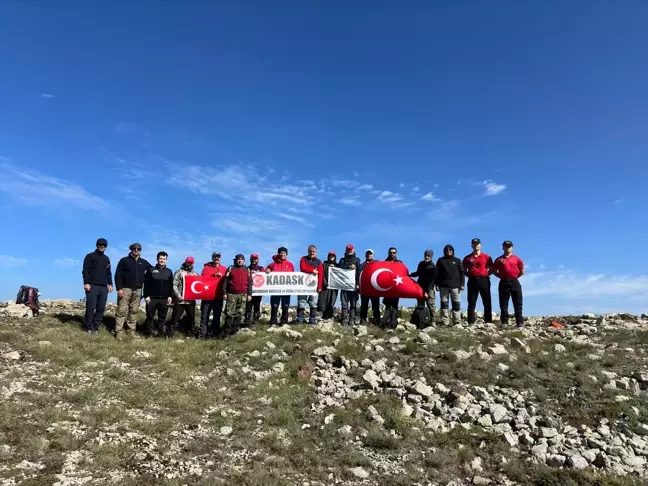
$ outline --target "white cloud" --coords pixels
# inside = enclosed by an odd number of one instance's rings
[[[400,194],[391,192],[392,191],[382,191],[379,196],[379,200],[386,203],[392,203],[397,202],[402,200],[403,198]]]
[[[361,204],[361,203],[358,199],[354,198],[342,198],[337,201],[341,203],[341,204],[353,206],[357,206]]]
[[[439,201],[440,199],[435,196],[432,192],[429,192],[427,193],[421,197],[422,200],[429,201]]]
[[[8,159],[0,157],[0,191],[4,192],[26,204],[50,207],[55,204],[62,203],[90,210],[103,210],[108,208],[108,202],[90,193],[82,187],[72,182],[42,174],[38,172],[16,167],[9,163]]]
[[[7,255],[0,254],[0,268],[6,268],[4,269],[12,268],[16,268],[24,266],[28,263],[28,260],[23,258],[18,258]]]
[[[487,196],[492,196],[496,195],[500,193],[506,189],[506,185],[500,184],[495,183],[491,181],[484,181],[483,183],[485,187],[485,191],[484,195]]]
[[[54,264],[59,267],[62,268],[71,268],[80,266],[80,260],[68,257],[65,257],[54,260]]]
[[[359,186],[358,185],[357,190],[365,190],[369,191],[373,189],[375,187],[371,184],[363,184]]]
[[[417,186],[416,186],[412,188],[413,193],[414,192],[417,192],[421,189]]]
[[[55,97],[53,94],[49,93],[41,93],[40,96],[41,98],[46,99],[51,99]]]

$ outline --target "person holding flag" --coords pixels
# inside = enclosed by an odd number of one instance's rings
[[[288,324],[288,314],[290,303],[290,295],[272,295],[270,299],[271,307],[271,315],[269,325],[278,325],[278,312],[280,304],[282,309],[281,318],[281,324]],[[287,260],[288,251],[286,247],[281,247],[277,249],[277,254],[273,256],[273,262],[268,265],[265,271],[266,273],[277,272],[295,272],[293,263]]]
[[[360,259],[356,256],[354,246],[351,244],[347,244],[345,254],[339,261],[339,266],[341,269],[354,270],[355,274],[356,289],[352,290],[341,290],[341,325],[350,325],[355,324],[358,295],[358,287],[360,271],[359,268],[361,263]]]
[[[246,309],[245,320],[243,326],[245,327],[249,327],[253,321],[258,322],[261,316],[261,308],[262,296],[252,296],[250,300],[246,304]],[[263,272],[265,268],[259,265],[259,255],[255,253],[250,255],[250,264],[248,268],[251,274],[255,272]]]
[[[385,311],[387,315],[398,311],[399,299],[398,297],[394,297],[390,298],[384,297],[383,302],[386,308]],[[388,255],[385,261],[390,262],[401,262],[397,257],[397,249],[394,247],[390,247],[388,251]],[[394,311],[389,310],[393,309]]]
[[[367,323],[369,302],[371,302],[373,317],[372,322],[377,325],[380,323],[380,299],[376,296],[367,296],[360,292],[360,299],[361,303],[360,310],[360,317],[361,323]],[[365,253],[365,261],[360,264],[359,269],[361,275],[367,263],[374,261],[374,253],[372,249],[367,249]]]
[[[200,330],[199,339],[205,339],[209,337],[217,337],[221,330],[221,318],[223,307],[223,299],[219,297],[212,300],[201,300],[201,307]],[[221,262],[221,253],[217,251],[212,253],[212,261],[204,264],[201,274],[202,277],[213,277],[220,278],[224,276],[227,269]],[[211,329],[208,330],[209,317],[213,311],[213,319]]]
[[[165,334],[167,338],[172,338],[176,328],[179,327],[180,321],[183,315],[185,319],[181,327],[187,338],[193,337],[193,330],[195,323],[195,300],[184,300],[184,276],[199,276],[194,270],[194,264],[195,260],[192,256],[188,256],[180,268],[175,273],[173,279],[173,285],[174,305],[171,322],[167,322],[167,326]]]
[[[318,280],[317,289],[319,293],[322,290],[323,267],[322,263],[317,257],[317,247],[314,245],[309,245],[306,256],[303,256],[300,260],[300,272],[316,275]],[[312,295],[298,295],[297,323],[303,323],[305,319],[304,315],[307,308],[309,309],[309,324],[316,324],[317,320],[317,312],[318,298],[319,294]]]

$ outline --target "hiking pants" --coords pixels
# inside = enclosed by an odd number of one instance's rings
[[[491,285],[489,277],[470,277],[467,284],[468,298],[468,323],[473,325],[476,321],[475,309],[479,295],[481,297],[484,309],[484,321],[487,323],[492,323]]]
[[[508,309],[509,299],[511,299],[513,303],[515,317],[517,326],[521,328],[524,324],[523,313],[523,295],[521,286],[519,281],[516,277],[515,279],[501,279],[498,287],[500,310],[500,320],[503,325],[507,325],[509,316]]]
[[[367,321],[368,315],[368,311],[369,303],[371,302],[372,311],[373,317],[373,321],[376,325],[380,323],[380,301],[379,297],[360,296],[361,305],[360,308],[360,317],[361,321]]]
[[[282,310],[281,319],[282,324],[288,324],[288,313],[290,302],[291,295],[275,295],[270,297],[271,309],[271,313],[270,324],[278,324],[278,310],[280,306]]]
[[[436,325],[436,306],[435,291],[433,287],[427,291],[429,298],[417,299],[417,305],[426,305],[430,313],[430,321],[432,325]]]
[[[253,320],[258,321],[261,316],[261,306],[262,296],[253,296],[251,300],[246,303],[246,312],[245,321],[248,326]]]
[[[84,320],[84,326],[86,331],[98,331],[100,325],[104,315],[108,293],[107,285],[100,285],[90,284],[90,290],[86,292],[86,308]]]
[[[118,298],[116,317],[115,335],[117,335],[125,330],[129,332],[134,332],[136,327],[137,319],[142,292],[142,288],[137,288],[133,289],[129,288],[123,288],[123,297]],[[126,323],[126,330],[123,324]]]
[[[195,301],[189,301],[185,303],[175,303],[174,306],[171,321],[167,323],[166,335],[170,337],[173,336],[175,329],[179,326],[188,338],[189,337],[193,336],[193,332],[195,320],[195,308],[196,306]],[[182,319],[182,325],[179,324],[184,313],[184,319]]]
[[[167,298],[150,297],[150,301],[146,306],[146,319],[144,332],[146,336],[150,336],[154,328],[161,337],[164,331],[164,325],[168,311]],[[157,321],[155,325],[154,324],[156,312],[157,314]]]
[[[228,299],[226,303],[225,312],[225,321],[222,336],[234,335],[239,329],[242,321],[245,315],[248,294],[231,293],[227,295]]]
[[[334,312],[334,307],[337,299],[338,293],[338,289],[327,289],[321,291],[319,295],[318,302],[318,309],[322,314],[322,319],[332,319]]]
[[[298,318],[303,316],[304,312],[308,309],[310,313],[309,316],[311,320],[317,317],[317,310],[319,298],[318,294],[313,295],[301,295],[297,297],[298,301],[298,312],[297,310]]]
[[[354,324],[356,316],[357,308],[358,292],[354,291],[342,290],[341,293],[341,314],[342,324]]]
[[[220,332],[221,324],[221,316],[223,308],[223,300],[217,299],[215,300],[202,300],[201,305],[200,332],[200,338],[206,338],[210,334],[215,337]],[[213,318],[211,328],[208,330],[209,319],[210,315],[213,311]]]
[[[452,308],[453,325],[457,325],[461,323],[461,317],[460,308],[461,304],[460,299],[460,290],[456,288],[441,287],[440,290],[441,314],[442,322],[444,326],[450,326],[450,312],[449,308],[451,302]]]
[[[398,309],[399,303],[399,298],[386,298],[386,296],[383,300],[383,304],[384,304],[386,308],[393,308]]]

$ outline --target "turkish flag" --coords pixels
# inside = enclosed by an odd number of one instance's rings
[[[424,293],[422,288],[412,278],[408,276],[408,269],[402,262],[380,261],[367,262],[362,272],[360,280],[360,294],[369,297],[406,298],[423,298]]]
[[[184,276],[183,295],[183,300],[214,300],[222,297],[222,285],[221,285],[223,277],[188,276],[190,275]]]

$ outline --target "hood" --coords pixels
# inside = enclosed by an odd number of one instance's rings
[[[274,254],[272,258],[275,263],[281,263],[283,261],[278,254]]]
[[[455,251],[453,246],[449,244],[445,246],[443,250],[444,256],[449,256],[449,251],[452,251],[454,257],[455,253]]]

